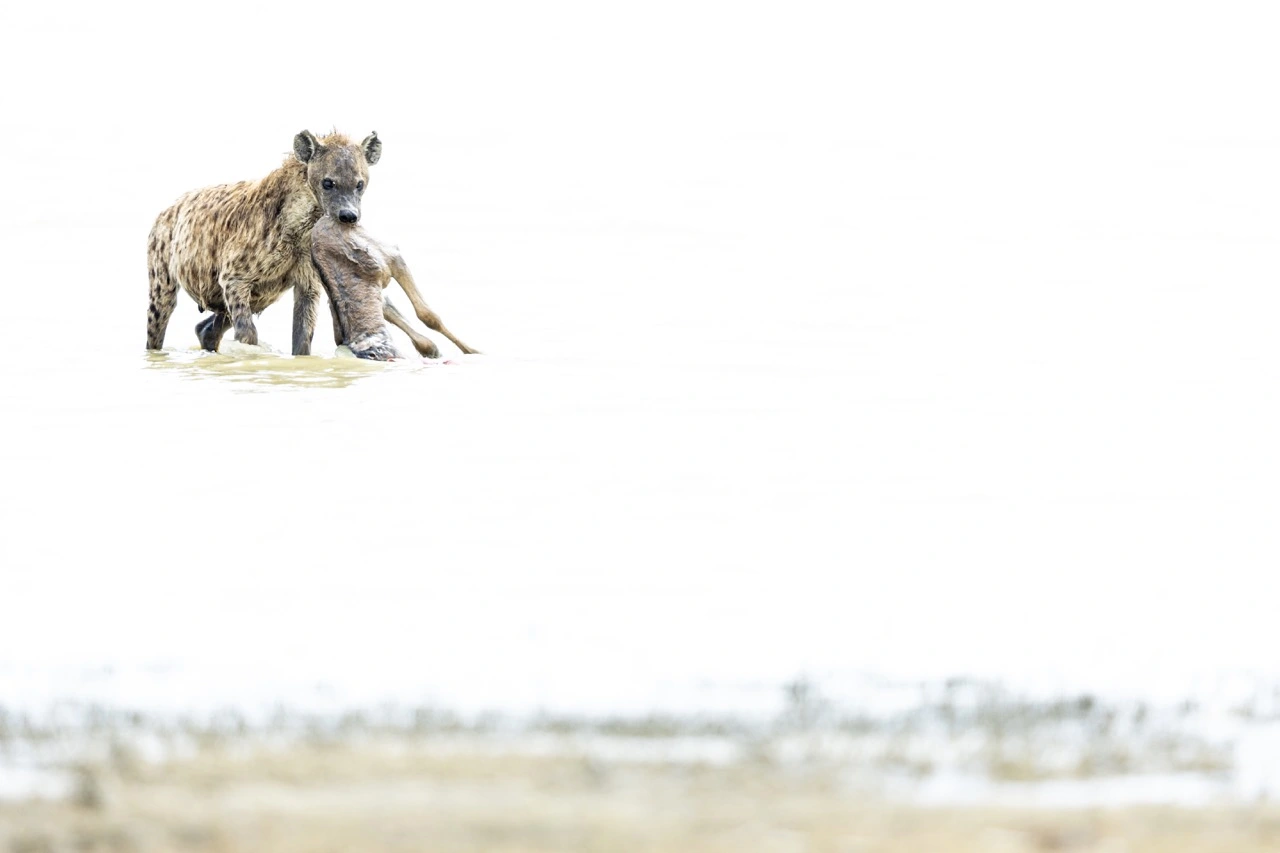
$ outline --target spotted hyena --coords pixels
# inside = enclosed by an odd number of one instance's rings
[[[151,231],[148,250],[150,299],[147,328],[147,349],[161,349],[179,285],[202,309],[214,312],[195,327],[202,348],[215,352],[228,329],[234,329],[234,339],[245,344],[258,343],[253,316],[275,302],[291,286],[294,291],[292,351],[295,355],[309,354],[322,284],[310,258],[311,228],[323,214],[350,225],[359,221],[361,197],[368,183],[368,167],[380,159],[382,144],[374,132],[358,144],[335,132],[320,138],[305,130],[294,137],[293,155],[263,179],[208,187],[185,194],[158,216]]]
[[[417,351],[425,357],[436,358],[440,354],[436,344],[415,330],[382,294],[392,278],[398,283],[410,300],[416,315],[428,328],[445,336],[465,354],[477,353],[451,333],[423,299],[401,254],[395,246],[379,242],[358,224],[327,215],[318,220],[312,230],[311,256],[325,287],[332,313],[336,343],[347,345],[357,357],[388,361],[400,357],[389,336],[384,320],[406,332]]]

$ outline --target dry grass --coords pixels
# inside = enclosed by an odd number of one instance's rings
[[[891,804],[853,790],[843,776],[819,765],[790,767],[767,761],[743,760],[716,766],[694,762],[611,761],[560,750],[510,749],[500,739],[437,736],[417,738],[371,738],[345,743],[205,747],[189,757],[152,763],[121,757],[80,771],[73,800],[0,804],[0,853],[42,853],[46,851],[260,851],[266,853],[305,851],[611,851],[752,853],[756,851],[957,851],[1156,851],[1245,853],[1280,850],[1280,811],[1268,808],[1202,809],[1138,808],[1055,811],[919,808]]]

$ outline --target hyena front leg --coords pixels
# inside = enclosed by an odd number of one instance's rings
[[[251,281],[224,274],[220,278],[220,284],[234,331],[234,339],[242,344],[258,345],[258,337],[251,309]]]
[[[203,350],[214,352],[218,350],[223,337],[232,324],[230,316],[224,312],[216,312],[196,325],[195,330]]]
[[[316,323],[320,294],[323,289],[323,284],[312,262],[299,262],[288,277],[294,292],[294,305],[292,339],[292,355],[309,355]]]
[[[430,309],[421,295],[407,266],[399,252],[384,246],[387,255],[389,268],[393,278],[397,281],[408,297],[419,320],[429,328],[442,334],[452,342],[465,354],[474,354],[478,352],[464,344],[445,327],[437,314]]]

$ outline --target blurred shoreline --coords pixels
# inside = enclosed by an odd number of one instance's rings
[[[832,702],[809,680],[785,684],[774,715],[464,715],[435,708],[386,704],[336,713],[278,709],[262,718],[225,708],[204,713],[158,713],[69,700],[35,713],[0,708],[0,852],[75,851],[575,850],[714,851],[1110,851],[1273,850],[1280,841],[1280,810],[1268,795],[1272,779],[1248,776],[1278,763],[1256,750],[1258,732],[1277,731],[1277,720],[1238,707],[1231,728],[1204,705],[1120,705],[1082,694],[1048,702],[1024,700],[996,684],[956,680],[939,686],[917,705],[873,712]]]
[[[998,682],[968,679],[888,685],[858,701],[831,696],[816,682],[800,677],[778,687],[772,707],[751,711],[562,713],[551,710],[461,712],[431,705],[394,702],[307,707],[282,703],[255,711],[231,706],[159,710],[80,699],[17,707],[0,702],[0,802],[75,800],[86,779],[126,777],[141,767],[161,767],[222,754],[237,755],[346,750],[443,756],[474,755],[582,761],[602,766],[768,768],[782,774],[822,775],[843,791],[908,806],[945,807],[982,806],[1072,808],[1160,805],[1191,807],[1250,806],[1268,802],[1280,789],[1280,714],[1275,713],[1275,692],[1258,692],[1252,700],[1218,704],[1190,699],[1166,703],[1110,699],[1084,693],[1045,698],[1019,693]]]

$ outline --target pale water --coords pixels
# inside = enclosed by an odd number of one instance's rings
[[[0,114],[9,193],[0,208],[7,322],[0,383],[0,705],[38,709],[65,697],[160,709],[396,702],[472,710],[620,713],[773,710],[783,683],[802,676],[857,704],[867,676],[908,683],[978,675],[1042,697],[1084,691],[1145,701],[1264,705],[1276,680],[1277,500],[1280,118],[1268,105],[1280,62],[1266,37],[1278,14],[1260,2],[1172,12],[1154,4],[1083,4],[1051,14],[1016,4],[794,5],[754,8],[693,3],[609,12],[592,5],[424,8],[421,26],[397,19],[399,7],[364,9],[359,39],[310,19],[234,6],[213,22],[104,13],[3,12],[19,48],[0,59],[13,87]],[[313,358],[289,357],[290,296],[258,318],[269,352],[194,350],[195,306],[183,294],[162,354],[144,352],[146,235],[154,215],[189,188],[265,175],[301,129],[378,132],[386,147],[365,198],[365,227],[401,248],[429,302],[478,355],[384,366],[336,358],[324,310]]]

